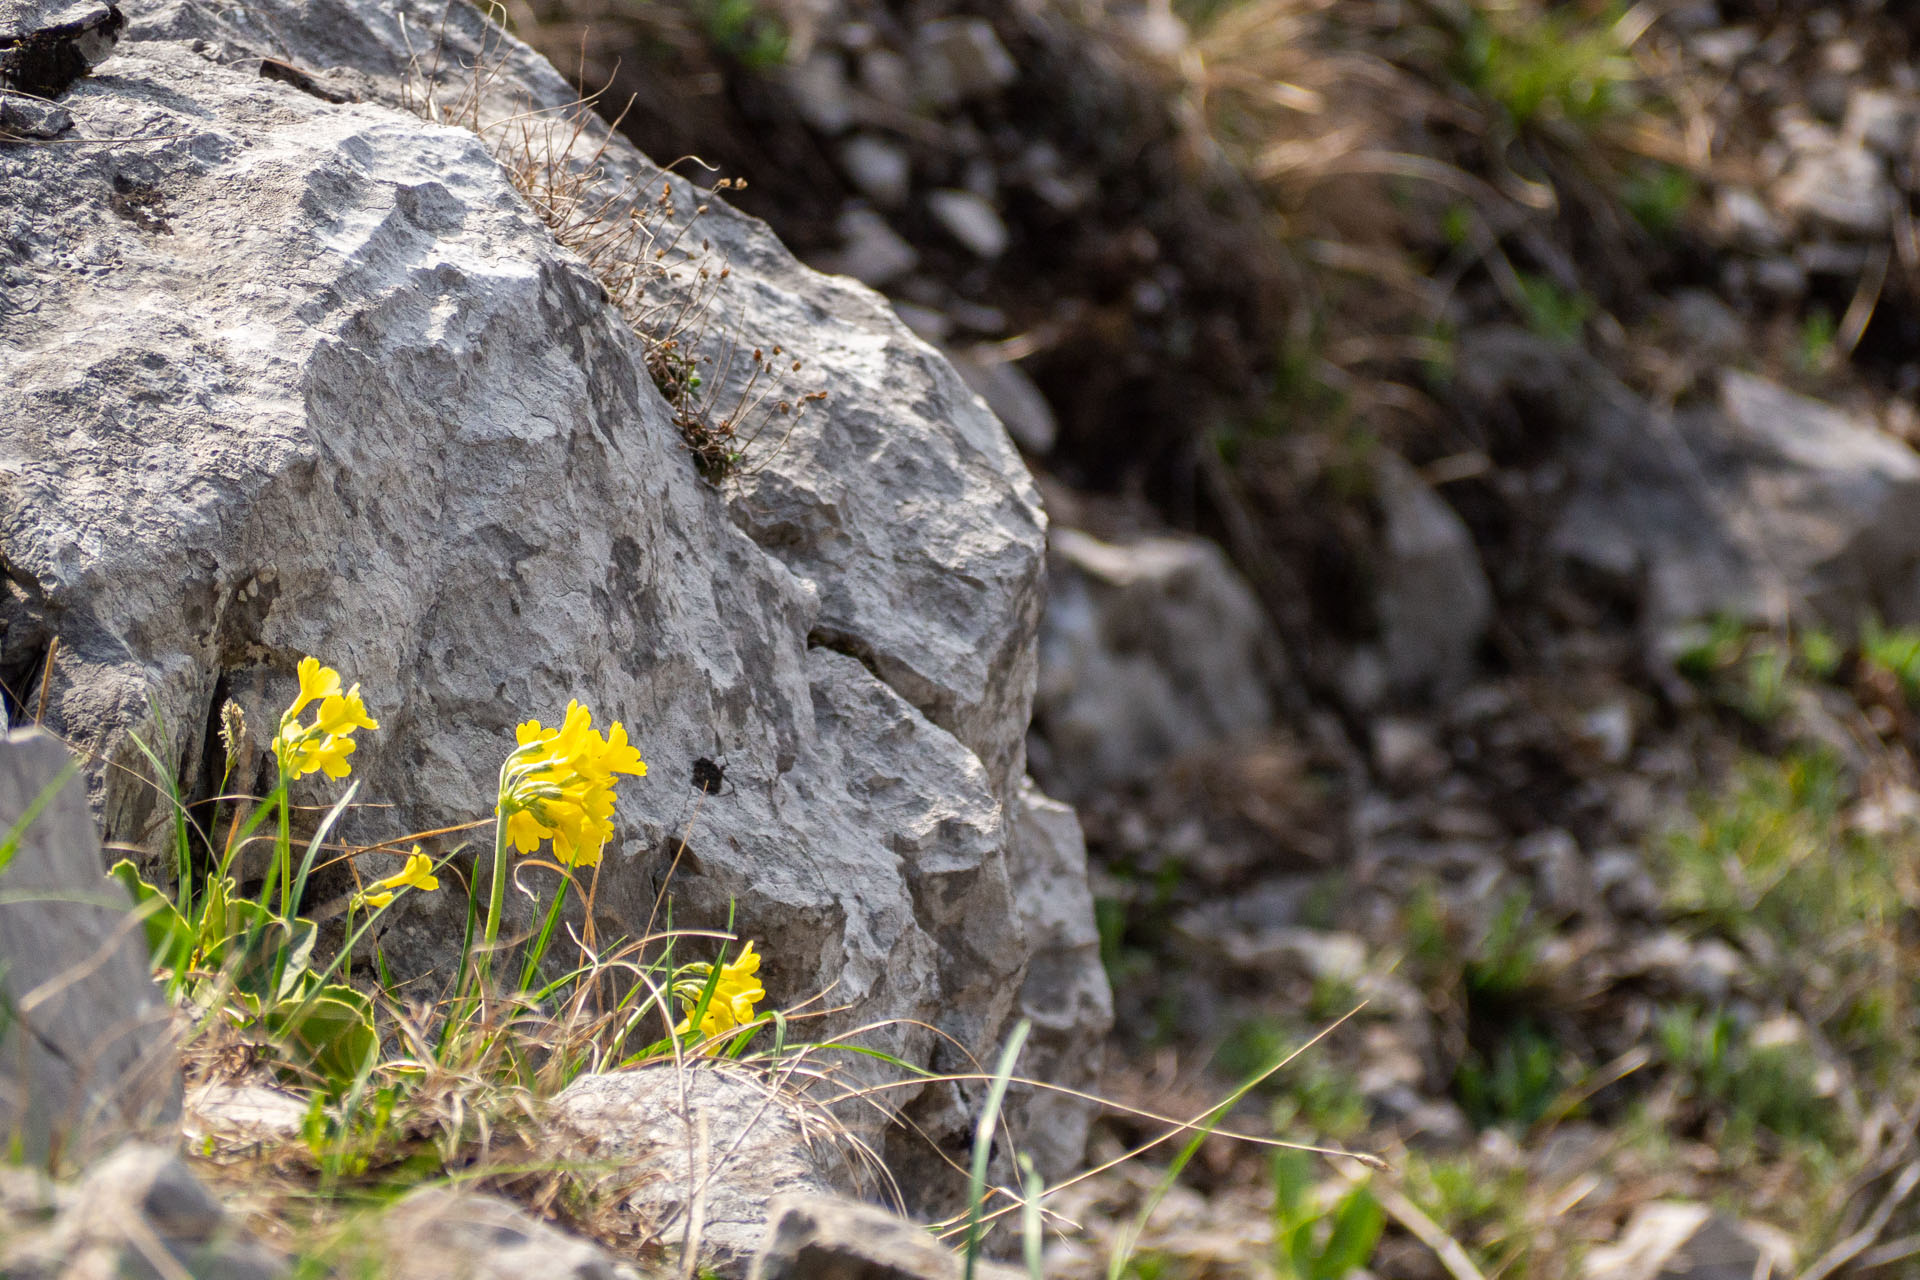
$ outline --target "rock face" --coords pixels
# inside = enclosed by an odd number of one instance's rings
[[[1462,390],[1482,414],[1520,418],[1537,435],[1558,433],[1551,544],[1559,556],[1637,593],[1646,621],[1657,629],[1715,614],[1778,619],[1787,607],[1810,607],[1833,625],[1850,628],[1870,609],[1896,622],[1915,621],[1914,586],[1920,570],[1920,454],[1867,423],[1748,374],[1726,372],[1716,401],[1666,417],[1658,414],[1590,358],[1523,333],[1498,329],[1477,335],[1461,356]]]
[[[1018,997],[1018,1013],[1033,1024],[1026,1056],[1017,1069],[1023,1077],[1088,1092],[1096,1091],[1101,1073],[1103,1041],[1113,1019],[1112,994],[1100,963],[1100,943],[1088,881],[1086,848],[1078,819],[1071,807],[1049,798],[1029,783],[1019,797],[1013,823],[1015,892],[1033,955]],[[1065,1095],[1035,1090],[1017,1111],[1027,1122],[1017,1136],[1039,1169],[1073,1169],[1084,1150],[1095,1107]]]
[[[673,888],[676,923],[735,924],[758,943],[772,1001],[793,1004],[829,988],[837,1013],[818,1034],[883,1021],[867,1042],[924,1063],[940,1029],[986,1058],[1012,1010],[1031,952],[1014,898],[1009,815],[1021,785],[1042,590],[1044,523],[1033,487],[999,424],[949,367],[862,287],[806,271],[757,223],[716,204],[697,229],[729,267],[710,309],[740,346],[790,347],[829,396],[722,491],[699,480],[633,337],[582,260],[557,245],[476,134],[400,111],[421,42],[444,38],[447,75],[485,58],[487,120],[573,100],[553,69],[463,6],[273,0],[219,17],[197,4],[136,3],[111,71],[79,81],[61,105],[96,146],[0,148],[0,380],[13,396],[0,452],[0,676],[14,689],[38,681],[55,637],[49,724],[91,752],[90,796],[110,840],[153,845],[163,823],[129,733],[150,734],[191,795],[210,795],[229,763],[213,730],[229,699],[256,729],[230,786],[263,789],[271,762],[260,747],[293,692],[292,667],[312,653],[360,683],[380,727],[352,759],[362,798],[391,806],[351,817],[346,837],[365,842],[482,818],[518,719],[556,720],[572,697],[627,725],[653,770],[626,788],[596,898],[602,938],[639,933],[685,836]],[[395,963],[445,969],[465,911],[456,891],[414,897],[383,943]],[[659,171],[618,141],[601,158],[610,180],[651,196]],[[724,759],[727,785],[704,798],[689,779],[701,759]],[[936,1134],[965,1130],[957,1107],[918,1119]],[[300,72],[262,78],[262,55]],[[353,79],[355,93],[303,89]],[[1089,958],[1071,980],[1101,982]]]
[[[18,840],[11,859],[0,858],[0,993],[6,1013],[0,1020],[0,1146],[18,1149],[32,1164],[69,1163],[179,1114],[180,1087],[169,1011],[148,973],[146,945],[121,887],[108,879],[73,758],[54,738],[40,731],[0,734],[0,839]]]

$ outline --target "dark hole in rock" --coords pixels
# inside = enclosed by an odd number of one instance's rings
[[[0,29],[0,86],[51,99],[59,96],[111,54],[127,24],[124,14],[113,4],[83,4],[66,5],[29,5],[10,8],[5,14],[8,29]]]
[[[109,206],[117,215],[146,231],[158,234],[172,235],[172,228],[165,215],[165,199],[156,187],[116,174],[113,180],[114,190],[108,200]]]

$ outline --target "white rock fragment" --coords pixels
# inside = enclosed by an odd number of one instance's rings
[[[855,187],[882,209],[895,209],[904,205],[910,193],[911,161],[906,149],[898,144],[868,133],[861,133],[848,140],[839,153],[842,168]]]
[[[926,198],[928,211],[946,232],[977,257],[984,259],[997,258],[1006,250],[1010,234],[999,214],[990,203],[972,192],[954,189],[942,189],[930,193]]]

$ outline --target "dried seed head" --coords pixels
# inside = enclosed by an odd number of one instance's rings
[[[250,748],[250,735],[244,714],[238,703],[228,698],[221,708],[219,733],[227,758],[231,762],[235,761]]]

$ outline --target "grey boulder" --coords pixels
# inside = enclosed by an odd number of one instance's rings
[[[1074,799],[1098,787],[1132,781],[1180,755],[1269,725],[1273,712],[1270,689],[1280,669],[1279,645],[1254,594],[1215,544],[1192,537],[1152,536],[1118,546],[1069,528],[1057,528],[1052,536],[1052,589],[1041,640],[1042,677],[1036,702],[1035,730],[1046,749],[1042,779]]]
[[[356,1232],[333,1259],[336,1275],[377,1274],[384,1280],[519,1280],[532,1276],[562,1280],[636,1280],[641,1273],[593,1243],[536,1218],[512,1202],[478,1192],[429,1187],[411,1193]]]
[[[13,1280],[175,1280],[184,1274],[199,1280],[274,1280],[288,1273],[285,1261],[252,1239],[178,1156],[162,1146],[137,1144],[127,1145],[92,1167],[75,1188],[36,1187],[15,1176],[0,1181],[0,1274]]]
[[[729,1277],[743,1274],[764,1232],[770,1200],[786,1193],[821,1194],[854,1184],[856,1150],[827,1111],[798,1097],[793,1085],[710,1059],[681,1067],[671,1065],[580,1077],[550,1101],[545,1117],[556,1160],[575,1168],[590,1197],[611,1205],[623,1237],[638,1251],[676,1254],[691,1246],[700,1265]]]
[[[1396,455],[1383,452],[1377,467],[1377,496],[1382,522],[1377,604],[1387,679],[1402,694],[1441,693],[1457,687],[1471,674],[1478,649],[1493,618],[1493,596],[1471,534],[1461,519],[1412,467]]]
[[[786,1195],[773,1202],[765,1240],[751,1267],[750,1280],[960,1280],[964,1272],[961,1258],[922,1227],[867,1204],[838,1197]],[[991,1263],[976,1265],[975,1274],[985,1280],[1011,1280],[1025,1273]]]
[[[11,859],[0,856],[0,1111],[0,1147],[17,1148],[29,1163],[62,1165],[82,1161],[128,1136],[162,1127],[179,1114],[180,1079],[170,1012],[151,977],[144,934],[122,887],[107,878],[100,845],[87,810],[78,761],[50,734],[29,730],[0,735],[0,840],[15,844]]]
[[[1695,1201],[1657,1201],[1639,1206],[1614,1242],[1594,1248],[1583,1265],[1582,1280],[1747,1280],[1754,1276],[1792,1274],[1794,1252],[1776,1232],[1731,1218]]]
[[[1715,614],[1770,621],[1807,609],[1838,627],[1852,627],[1871,609],[1894,621],[1915,621],[1915,584],[1920,581],[1920,454],[1871,424],[1747,373],[1723,372],[1716,400],[1668,415],[1656,411],[1586,355],[1517,331],[1493,330],[1476,335],[1460,352],[1460,388],[1472,410],[1554,441],[1553,457],[1544,479],[1549,545],[1558,558],[1636,595],[1646,625],[1657,634]]]

